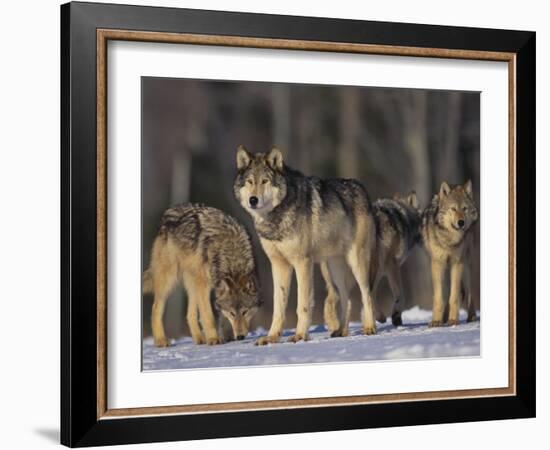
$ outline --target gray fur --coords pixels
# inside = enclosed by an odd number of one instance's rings
[[[158,235],[161,239],[171,239],[185,250],[192,250],[201,249],[203,260],[210,268],[212,280],[216,289],[224,279],[231,279],[242,275],[256,277],[256,266],[250,237],[245,227],[231,216],[215,208],[197,204],[186,204],[176,206],[166,210],[161,219]]]
[[[355,179],[323,179],[313,176],[306,176],[286,165],[281,151],[275,148],[269,152],[252,154],[241,146],[236,155],[237,173],[234,183],[235,198],[253,217],[255,228],[264,249],[271,262],[274,282],[274,314],[271,329],[266,339],[260,339],[259,344],[277,342],[282,329],[291,274],[295,269],[298,282],[298,326],[293,341],[307,338],[313,300],[312,284],[313,264],[326,262],[336,270],[336,266],[348,265],[359,282],[364,309],[363,324],[365,334],[374,334],[375,330],[370,284],[368,276],[371,258],[373,257],[376,234],[371,204],[365,188]],[[335,334],[342,335],[347,333],[349,314],[345,302],[339,316],[339,324],[335,326]]]
[[[413,247],[421,241],[420,229],[421,219],[421,212],[404,200],[395,198],[393,199],[378,199],[373,205],[377,228],[377,233],[379,244],[389,249],[392,245],[397,249],[393,252],[393,256],[402,262]]]
[[[379,199],[373,203],[372,208],[376,226],[376,257],[371,267],[370,275],[373,282],[373,291],[376,292],[378,284],[383,277],[387,277],[394,300],[391,319],[395,326],[402,325],[401,314],[406,303],[401,279],[400,268],[408,256],[413,247],[420,241],[420,230],[421,216],[415,192],[411,192],[405,199],[397,195],[392,199]],[[335,322],[335,310],[340,298],[333,276],[326,266],[322,263],[321,270],[327,289],[324,312],[327,327],[332,328],[331,323]],[[354,284],[348,269],[343,275],[343,283],[349,286]],[[382,323],[386,322],[386,317],[377,306],[376,319]]]
[[[193,340],[197,343],[219,344],[224,340],[220,338],[222,320],[220,316],[216,319],[211,307],[210,296],[214,293],[214,305],[231,324],[234,338],[242,339],[248,332],[249,323],[261,303],[258,286],[258,279],[252,246],[250,237],[244,226],[232,217],[217,209],[201,205],[187,204],[170,208],[163,214],[153,247],[150,266],[143,276],[143,293],[153,292],[155,296],[151,323],[156,346],[167,346],[169,342],[165,335],[162,320],[166,299],[173,287],[179,282],[183,283],[188,293],[189,303],[187,317]]]
[[[300,231],[301,222],[309,222],[314,214],[321,216],[325,213],[332,212],[336,209],[343,211],[350,220],[354,221],[354,214],[359,213],[371,214],[371,205],[367,192],[359,181],[351,179],[323,179],[313,176],[306,176],[284,164],[280,172],[274,170],[264,163],[264,154],[258,152],[253,158],[248,166],[238,172],[234,184],[234,192],[236,198],[241,204],[243,200],[240,191],[249,176],[256,176],[260,172],[275,186],[281,189],[279,204],[267,214],[265,220],[256,224],[256,231],[260,237],[270,240],[279,241],[290,237]]]
[[[478,220],[479,212],[474,200],[471,180],[463,185],[450,185],[444,181],[441,185],[439,193],[434,195],[430,204],[423,213],[421,229],[423,245],[431,259],[431,266],[433,290],[433,308],[431,326],[440,326],[446,322],[453,324],[458,323],[458,313],[461,300],[467,304],[468,310],[468,321],[477,319],[471,292],[471,270],[474,242],[474,236],[473,229]],[[450,274],[450,288],[449,300],[446,304],[443,298],[445,275],[448,270]]]

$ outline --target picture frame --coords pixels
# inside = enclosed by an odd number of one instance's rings
[[[306,432],[535,417],[535,170],[535,32],[364,21],[72,2],[61,6],[61,398],[61,443],[70,447]],[[509,181],[508,203],[509,301],[509,382],[506,388],[383,394],[345,397],[299,398],[253,402],[213,403],[202,405],[178,405],[130,409],[111,409],[107,403],[107,269],[107,173],[107,43],[114,40],[248,48],[293,50],[433,58],[500,61],[507,63],[509,77],[508,148],[502,157],[508,159]]]

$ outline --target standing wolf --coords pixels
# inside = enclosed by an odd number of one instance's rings
[[[416,194],[413,190],[406,198],[396,193],[393,199],[379,199],[373,203],[373,211],[376,224],[377,239],[376,244],[376,257],[371,265],[374,276],[373,292],[376,292],[378,284],[383,277],[387,277],[394,301],[391,319],[394,326],[402,325],[401,314],[405,305],[405,298],[402,285],[401,272],[400,268],[416,244],[420,242],[420,234],[421,214]],[[327,295],[324,312],[325,321],[330,332],[340,326],[336,312],[336,307],[341,295],[335,286],[326,265],[322,263],[321,270],[327,289]],[[349,273],[345,276],[344,295],[346,296],[353,285],[353,281]],[[384,323],[387,319],[377,307],[376,317],[378,321]],[[349,323],[345,322],[344,327],[347,333]],[[379,302],[375,301],[376,307]]]
[[[232,217],[215,208],[190,204],[170,208],[163,214],[158,233],[153,245],[150,265],[143,275],[143,293],[154,292],[154,302],[152,312],[152,328],[155,345],[161,347],[170,345],[163,328],[163,316],[166,299],[178,281],[182,281],[188,293],[188,305],[187,318],[192,338],[196,344],[208,343],[212,345],[221,343],[210,301],[210,294],[214,290],[216,307],[231,323],[234,339],[244,339],[248,331],[249,323],[260,305],[256,267],[250,238],[244,226]],[[199,312],[205,339],[199,325]]]
[[[371,281],[368,276],[375,249],[376,230],[369,199],[364,187],[357,181],[345,179],[324,179],[306,176],[284,164],[282,152],[275,147],[268,153],[251,154],[242,146],[237,149],[237,175],[234,182],[234,194],[239,203],[251,214],[263,248],[271,263],[273,279],[274,307],[272,323],[268,335],[257,340],[259,345],[278,342],[284,325],[289,289],[293,270],[295,270],[298,286],[297,314],[298,320],[295,335],[289,339],[294,342],[307,339],[313,308],[313,270],[315,262],[326,262],[337,287],[343,283],[346,266],[349,266],[360,288],[363,305],[363,330],[366,335],[376,333],[371,292]],[[340,324],[345,324],[344,318],[348,313],[348,297],[344,296],[341,301]],[[340,326],[332,335],[341,335],[346,331]]]
[[[446,269],[450,267],[450,293],[448,305],[448,325],[457,325],[461,295],[467,303],[468,311],[468,321],[476,320],[476,313],[471,294],[471,270],[474,242],[473,226],[478,219],[478,211],[474,201],[471,181],[467,181],[464,185],[450,185],[446,182],[442,182],[439,193],[434,196],[431,203],[424,212],[422,218],[422,235],[423,243],[431,259],[431,267],[433,287],[433,311],[430,326],[435,327],[440,326],[445,322],[444,315],[443,287]]]

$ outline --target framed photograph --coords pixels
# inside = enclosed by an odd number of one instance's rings
[[[531,32],[71,2],[61,6],[61,174],[62,227],[61,370],[61,442],[70,447],[535,417],[535,33]]]

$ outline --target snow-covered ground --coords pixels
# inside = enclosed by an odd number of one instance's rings
[[[293,334],[293,330],[286,330],[279,344],[258,347],[253,344],[259,336],[267,334],[262,327],[249,334],[245,340],[231,342],[218,346],[194,345],[190,337],[183,337],[174,341],[169,348],[155,348],[152,338],[146,338],[143,343],[143,370],[165,370],[222,367],[317,363],[373,360],[476,356],[480,355],[480,322],[466,323],[466,311],[460,311],[461,322],[458,326],[435,328],[426,326],[431,319],[431,312],[415,307],[403,313],[403,326],[396,328],[392,326],[389,320],[384,324],[378,324],[376,336],[362,336],[360,323],[351,323],[350,336],[343,338],[330,338],[324,326],[320,325],[311,327],[309,342],[287,343],[286,338]]]

